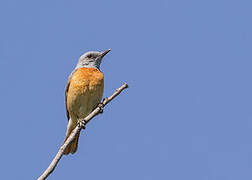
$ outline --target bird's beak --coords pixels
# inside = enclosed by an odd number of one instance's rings
[[[101,58],[103,58],[107,53],[111,51],[111,49],[109,49],[105,50],[105,51],[101,53]]]

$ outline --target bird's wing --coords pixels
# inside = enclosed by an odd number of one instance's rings
[[[65,91],[65,100],[66,112],[68,120],[69,120],[70,116],[69,117],[69,112],[67,106],[67,97],[70,83],[70,81],[72,77],[72,76],[76,70],[76,69],[72,71],[68,79],[68,80]]]

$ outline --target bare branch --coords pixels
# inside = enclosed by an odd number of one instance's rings
[[[54,170],[62,156],[64,152],[67,147],[75,138],[77,134],[77,133],[81,131],[81,129],[85,129],[85,125],[94,117],[100,113],[102,112],[103,108],[104,107],[112,100],[121,93],[124,89],[128,88],[128,87],[127,83],[124,83],[121,87],[116,90],[110,97],[106,98],[99,104],[97,108],[92,111],[88,116],[83,119],[81,119],[79,124],[78,125],[72,132],[65,142],[60,148],[58,152],[54,158],[49,166],[38,179],[39,180],[43,180],[47,178]]]

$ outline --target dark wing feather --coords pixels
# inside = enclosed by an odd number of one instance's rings
[[[66,112],[68,120],[69,120],[70,116],[69,117],[69,112],[67,106],[67,97],[69,88],[70,82],[72,76],[76,70],[73,70],[70,75],[68,79],[67,85],[65,91],[65,100]]]

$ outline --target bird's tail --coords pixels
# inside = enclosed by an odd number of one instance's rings
[[[69,144],[67,148],[65,149],[64,154],[67,155],[70,153],[74,154],[77,150],[78,146],[78,142],[79,136],[81,134],[78,133],[73,141]],[[64,143],[70,135],[73,129],[76,127],[77,123],[75,123],[70,119],[69,118],[67,129],[66,136],[64,140]]]

